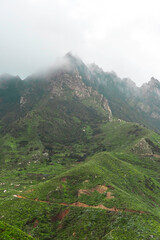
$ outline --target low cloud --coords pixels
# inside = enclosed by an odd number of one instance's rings
[[[160,36],[160,19],[159,10],[160,4],[158,0],[135,1],[119,0],[60,0],[0,0],[0,73],[8,72],[15,75],[19,74],[22,78],[42,68],[48,67],[55,64],[56,60],[67,52],[72,51],[81,57],[85,63],[95,62],[106,71],[110,71],[114,70],[120,77],[130,77],[139,85],[149,80],[152,75],[160,80],[160,70],[159,66],[160,58],[160,48],[159,44]]]

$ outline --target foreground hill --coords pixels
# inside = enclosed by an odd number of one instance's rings
[[[159,239],[160,235],[160,226],[159,222],[160,212],[159,206],[160,202],[159,162],[160,158],[160,136],[137,124],[116,121],[101,124],[101,132],[92,138],[89,144],[102,142],[100,143],[107,148],[97,153],[93,153],[85,160],[80,163],[76,163],[68,157],[64,157],[66,161],[61,162],[59,158],[54,158],[51,165],[47,163],[40,164],[32,162],[27,168],[19,172],[11,171],[16,175],[16,179],[11,176],[5,180],[5,184],[2,188],[8,190],[3,194],[3,201],[1,201],[0,209],[4,221],[19,228],[35,237],[42,239],[125,239],[139,239],[149,239],[153,235],[155,239]],[[72,161],[72,166],[68,167],[67,161]],[[42,180],[48,174],[49,181]],[[19,187],[15,180],[19,181]]]
[[[12,225],[10,239],[17,228],[37,239],[116,239],[120,240],[127,239],[160,239],[160,180],[159,176],[160,170],[160,135],[146,128],[144,124],[150,126],[158,132],[159,128],[154,123],[158,123],[158,119],[150,125],[150,118],[143,117],[141,112],[135,109],[128,99],[128,95],[124,94],[122,102],[122,89],[112,95],[111,86],[116,81],[118,82],[113,90],[118,91],[119,86],[124,84],[124,80],[111,80],[112,84],[106,78],[107,74],[93,66],[87,67],[80,59],[67,54],[60,65],[42,74],[35,74],[22,81],[17,77],[13,78],[7,75],[3,76],[0,81],[1,112],[0,125],[0,142],[1,146],[0,159],[1,166],[0,199],[0,219],[6,224]],[[125,85],[126,93],[130,91],[135,96],[134,105],[138,97]],[[120,117],[128,120],[137,121],[138,123],[123,121]],[[95,71],[104,77],[104,81],[96,75]],[[110,94],[109,100],[104,97],[106,93]],[[156,104],[152,102],[152,110]],[[102,89],[104,94],[100,94]]]
[[[0,223],[0,239],[3,240],[13,239],[20,240],[31,240],[35,239],[30,236],[21,231],[21,230],[11,226],[5,223],[1,222]]]

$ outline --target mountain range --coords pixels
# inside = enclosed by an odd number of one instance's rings
[[[0,75],[0,173],[1,177],[0,188],[0,229],[1,239],[102,239],[160,239],[160,146],[160,82],[152,77],[150,81],[138,87],[129,78],[121,79],[113,72],[105,72],[95,64],[87,65],[78,57],[68,53],[53,67],[40,73],[36,73],[23,80],[19,77],[6,74]]]

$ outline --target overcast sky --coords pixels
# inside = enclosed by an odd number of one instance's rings
[[[104,69],[104,71],[114,71],[121,77],[130,77],[139,87],[143,82],[147,82],[153,76],[160,80],[160,0],[0,0],[0,74],[6,72],[14,75],[18,75],[23,78],[37,70],[42,68],[49,67],[54,64],[57,58],[64,56],[69,50],[76,54],[86,63],[90,63],[94,62]]]

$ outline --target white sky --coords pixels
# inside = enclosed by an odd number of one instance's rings
[[[148,81],[153,76],[160,80],[160,0],[0,0],[0,74],[5,72],[18,75],[23,78],[37,70],[43,68],[53,65],[58,57],[61,57],[69,51],[77,54],[86,63],[90,63],[94,62],[104,69],[104,71],[114,71],[121,77],[129,77],[139,85]]]

